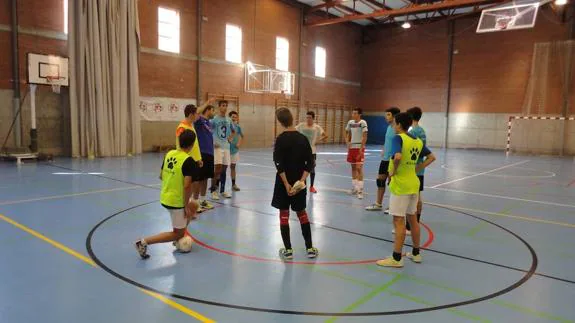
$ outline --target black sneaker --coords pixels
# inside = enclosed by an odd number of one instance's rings
[[[147,246],[144,240],[143,239],[136,242],[135,243],[135,247],[137,250],[139,254],[142,259],[147,259],[150,257],[148,253],[147,255]]]
[[[290,249],[282,248],[279,250],[279,254],[281,258],[286,259],[293,259],[293,249]]]

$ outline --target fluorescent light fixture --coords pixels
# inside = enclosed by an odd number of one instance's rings
[[[402,24],[402,28],[407,29],[411,28],[411,24],[407,21]]]
[[[567,0],[556,0],[555,2],[555,6],[556,5],[560,6],[565,5],[567,4]]]

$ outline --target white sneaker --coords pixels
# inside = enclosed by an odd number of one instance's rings
[[[212,200],[218,200],[220,199],[219,197],[219,193],[218,195],[217,191],[215,191],[211,193]]]
[[[232,198],[232,195],[231,194],[227,192],[224,192],[220,194],[225,198],[228,199]]]
[[[365,210],[370,211],[378,211],[383,209],[382,205],[380,205],[376,203],[372,204],[374,205],[368,206],[366,207]]]
[[[364,195],[362,190],[361,190],[357,192],[357,198],[361,200],[363,199],[363,195]]]

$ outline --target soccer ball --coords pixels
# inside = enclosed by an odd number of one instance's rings
[[[185,236],[177,241],[176,240],[175,247],[181,252],[186,253],[191,251],[193,243],[193,239],[189,236],[185,235],[187,236]]]

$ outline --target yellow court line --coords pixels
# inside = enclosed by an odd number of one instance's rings
[[[10,224],[55,247],[84,262],[93,267],[97,267],[96,263],[91,259],[64,245],[45,236],[40,233],[17,222],[1,214],[0,215],[0,219]],[[208,318],[195,311],[176,302],[160,294],[139,288],[137,289],[142,292],[161,301],[167,305],[204,323],[212,323],[217,321]]]
[[[128,187],[123,187],[110,189],[96,190],[77,193],[66,194],[60,195],[47,196],[35,198],[19,200],[12,200],[8,201],[0,202],[0,206],[6,205],[10,205],[41,201],[57,199],[72,197],[103,193],[120,191],[138,189],[142,189],[146,187],[140,186],[126,186]],[[150,185],[144,185],[149,187],[158,186],[162,184],[152,184]]]
[[[533,222],[548,224],[555,225],[572,228],[575,228],[575,224],[568,223],[548,220],[536,218],[507,214],[495,212],[491,212],[477,209],[467,208],[451,205],[442,204],[436,203],[424,202],[424,204],[441,207],[456,209],[460,210],[480,213],[490,215],[518,219]]]

